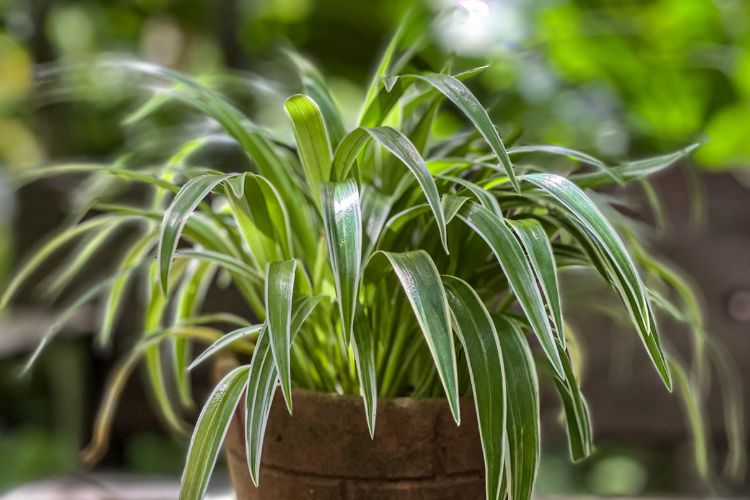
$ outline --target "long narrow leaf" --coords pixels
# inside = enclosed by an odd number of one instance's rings
[[[345,130],[340,113],[333,98],[330,93],[327,85],[322,76],[312,64],[297,53],[290,51],[285,52],[291,59],[297,67],[305,94],[309,95],[319,105],[325,124],[326,128],[333,146],[337,144],[345,134]]]
[[[272,260],[285,260],[291,258],[293,244],[291,224],[288,208],[279,191],[270,180],[262,176],[248,172],[227,181],[226,191],[233,214],[257,267],[263,270]]]
[[[403,253],[377,252],[373,256],[384,255],[394,270],[411,305],[434,361],[455,421],[460,423],[457,365],[455,348],[452,337],[448,302],[440,276],[429,254],[422,250]]]
[[[180,324],[183,320],[196,317],[204,301],[216,270],[215,266],[208,263],[195,263],[189,266],[181,283],[175,297],[176,304],[173,321],[175,325]],[[172,357],[172,367],[180,401],[185,407],[189,408],[193,406],[193,402],[190,383],[188,376],[188,365],[192,350],[192,345],[186,338],[176,338],[168,342]]]
[[[463,280],[450,276],[442,276],[454,321],[454,327],[464,349],[469,369],[485,464],[486,498],[491,499],[500,498],[501,475],[505,458],[503,446],[506,424],[506,383],[500,344],[491,317],[475,291]]]
[[[321,184],[330,180],[332,152],[323,117],[317,103],[310,97],[303,95],[294,95],[285,101],[285,108],[292,121],[299,156],[304,170],[307,183],[311,191],[311,195],[315,203],[319,204]]]
[[[346,340],[350,340],[358,294],[362,253],[362,219],[358,189],[354,180],[344,182],[324,185],[322,194],[323,217],[330,262],[334,277],[342,323],[342,327]]]
[[[563,328],[562,310],[556,265],[551,245],[546,233],[539,222],[533,219],[524,219],[520,220],[509,220],[508,223],[520,240],[525,250],[536,276],[539,281],[547,303],[551,312],[557,337],[563,347],[565,347],[565,338]]]
[[[434,214],[439,233],[444,247],[447,252],[447,234],[445,224],[445,219],[440,202],[440,197],[435,183],[421,156],[410,140],[398,131],[390,127],[377,127],[375,128],[359,128],[354,130],[343,139],[336,151],[334,158],[334,170],[337,179],[346,178],[351,167],[361,150],[368,144],[370,140],[374,139],[395,156],[410,170],[419,184]]]
[[[267,324],[273,358],[279,377],[284,398],[290,413],[292,410],[290,353],[292,341],[291,326],[294,283],[297,264],[296,260],[269,263],[265,286],[265,297]]]
[[[651,158],[629,162],[611,168],[609,172],[616,175],[626,182],[647,177],[667,168],[691,154],[701,144],[697,143],[688,146],[676,152]],[[612,176],[606,172],[599,171],[599,172],[575,175],[571,178],[578,186],[592,188],[606,185],[612,183]]]
[[[224,335],[206,349],[190,364],[188,369],[192,370],[209,358],[236,341],[260,332],[265,326],[265,324],[260,324],[258,325],[252,325],[234,330]]]
[[[195,178],[187,182],[180,190],[164,214],[161,227],[158,253],[161,285],[164,292],[167,292],[169,274],[172,258],[183,230],[190,216],[203,199],[219,184],[229,176],[214,174],[207,174]]]
[[[44,291],[45,295],[52,300],[62,291],[90,260],[108,242],[119,227],[115,224],[103,228],[93,235],[79,247],[73,250],[70,259],[60,265],[58,274],[49,276],[40,286]]]
[[[549,194],[569,213],[590,239],[591,243],[596,246],[601,255],[605,257],[612,274],[611,278],[636,324],[640,335],[665,385],[671,390],[671,377],[664,354],[661,348],[655,321],[643,283],[631,258],[618,234],[596,206],[580,188],[565,178],[552,174],[530,174],[523,177]]]
[[[623,183],[622,176],[615,170],[610,167],[601,160],[583,152],[560,146],[554,145],[528,145],[514,147],[508,150],[508,154],[512,156],[516,154],[533,153],[543,153],[564,156],[597,167],[601,174],[610,178],[617,183]]]
[[[114,223],[118,217],[108,216],[99,216],[83,222],[76,226],[64,230],[53,237],[32,254],[15,274],[10,282],[5,289],[0,300],[0,309],[4,308],[20,287],[33,272],[37,270],[42,263],[55,252],[69,242],[81,235],[108,224]]]
[[[495,325],[501,346],[507,381],[508,421],[508,443],[510,451],[510,500],[530,500],[532,494],[540,457],[539,392],[534,361],[528,345],[520,329],[505,317],[495,317]]]
[[[697,471],[703,480],[709,480],[710,470],[708,452],[707,436],[705,418],[695,387],[691,383],[689,377],[681,365],[674,359],[668,359],[670,368],[675,377],[677,392],[683,405],[693,444],[694,458]]]
[[[248,379],[247,375],[249,370],[247,366],[242,366],[234,369],[214,388],[198,419],[190,444],[185,467],[182,475],[179,500],[201,500],[205,494],[220,448]]]
[[[517,298],[542,346],[547,357],[555,371],[563,377],[562,364],[557,350],[555,337],[545,309],[542,293],[536,283],[533,271],[525,255],[521,245],[507,226],[505,222],[477,203],[468,200],[458,213],[458,217],[478,234],[488,245],[497,259],[514,293]]]
[[[371,438],[374,437],[375,429],[377,402],[377,387],[375,357],[376,347],[376,339],[370,327],[362,314],[356,314],[353,330],[352,347],[356,365],[358,377],[364,403],[368,428]]]
[[[380,92],[384,83],[383,80],[388,74],[391,67],[394,56],[399,47],[408,23],[408,19],[404,19],[399,26],[389,43],[371,79],[360,113],[360,117],[358,121],[359,125],[367,125],[372,119],[368,120],[368,116],[373,114],[373,104],[379,95],[386,95],[391,92]],[[374,121],[379,123],[379,119]]]
[[[245,424],[246,454],[250,475],[253,482],[257,487],[260,474],[260,462],[266,426],[277,384],[278,377],[271,350],[271,345],[267,328],[263,328],[259,335],[249,370],[246,398]],[[305,297],[295,304],[292,325],[293,336],[297,335],[301,327],[320,301],[320,297]]]
[[[514,172],[512,164],[501,138],[485,109],[467,87],[457,78],[449,75],[434,73],[422,75],[403,75],[407,78],[415,78],[427,82],[444,95],[466,115],[489,145],[498,160],[503,166],[515,190],[520,191],[519,184]]]
[[[113,283],[105,302],[104,311],[100,329],[97,339],[97,344],[102,347],[109,347],[111,343],[112,331],[117,320],[128,284],[133,273],[126,273],[119,276]],[[139,264],[153,248],[155,244],[156,231],[152,230],[139,239],[128,249],[119,266],[119,270],[129,269]]]

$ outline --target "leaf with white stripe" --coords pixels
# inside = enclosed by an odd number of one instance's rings
[[[201,500],[204,496],[224,438],[233,415],[247,382],[248,366],[242,366],[234,369],[215,387],[199,416],[189,447],[186,464],[182,476],[179,500]]]

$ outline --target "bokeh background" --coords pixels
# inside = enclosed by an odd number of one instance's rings
[[[86,199],[86,185],[46,181],[14,193],[9,178],[18,170],[64,160],[110,161],[127,148],[148,153],[149,135],[179,133],[180,113],[169,109],[149,128],[124,128],[120,120],[143,99],[105,70],[86,75],[94,84],[82,96],[58,69],[90,68],[94,62],[124,54],[210,79],[226,76],[228,86],[256,98],[241,102],[255,120],[287,136],[290,132],[280,103],[296,86],[285,50],[295,48],[324,72],[339,106],[352,122],[372,70],[387,40],[409,8],[419,13],[409,31],[424,66],[440,69],[449,61],[457,70],[490,64],[471,84],[505,135],[520,136],[523,143],[550,143],[573,147],[613,161],[669,152],[696,141],[704,141],[692,159],[660,177],[646,191],[632,190],[633,211],[654,228],[646,232],[651,245],[691,276],[701,295],[710,330],[726,343],[748,388],[750,381],[750,4],[747,0],[370,0],[0,0],[0,284],[19,258]],[[568,463],[563,433],[550,412],[539,492],[608,494],[705,493],[692,468],[687,428],[677,399],[664,394],[636,348],[615,335],[616,321],[591,313],[577,315],[575,323],[588,344],[584,389],[591,403],[598,449],[593,458],[575,466]],[[96,315],[95,309],[76,315],[61,340],[49,348],[31,378],[19,379],[15,374],[56,310],[32,287],[11,310],[0,313],[0,492],[42,477],[78,473],[78,451],[85,444],[107,371],[127,347],[127,330],[118,352],[92,351],[89,337]],[[187,443],[164,432],[136,375],[129,384],[115,424],[112,446],[98,469],[177,478]],[[716,468],[720,470],[725,443],[719,402],[712,399],[708,414]],[[599,296],[581,283],[569,283],[568,308],[593,312],[585,306]],[[447,137],[459,130],[461,123],[448,111],[440,115],[435,133]],[[748,494],[747,484],[726,485],[727,493]],[[660,199],[664,210],[655,212],[646,201],[649,195]]]

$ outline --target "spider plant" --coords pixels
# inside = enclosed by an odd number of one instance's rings
[[[695,145],[665,156],[613,165],[563,146],[515,146],[503,140],[487,112],[466,85],[482,68],[459,73],[423,71],[401,48],[398,34],[387,49],[366,94],[356,127],[347,127],[320,73],[296,55],[303,91],[288,98],[284,107],[294,136],[292,143],[257,125],[213,87],[170,70],[141,63],[117,63],[138,82],[157,92],[125,120],[137,124],[174,100],[219,125],[219,130],[191,137],[157,162],[134,165],[130,156],[112,164],[64,164],[21,172],[18,185],[52,175],[79,174],[102,183],[116,181],[147,197],[140,203],[104,202],[109,191],[94,182],[98,202],[88,207],[85,217],[55,235],[22,265],[2,297],[3,306],[49,255],[77,240],[78,245],[44,287],[53,294],[61,293],[103,246],[127,226],[134,237],[114,262],[111,274],[74,299],[46,336],[30,363],[78,306],[101,296],[103,313],[97,344],[109,347],[130,282],[137,280],[146,298],[140,339],[113,372],[84,461],[95,461],[107,443],[108,427],[125,380],[143,360],[161,413],[172,428],[184,432],[188,427],[181,416],[193,403],[188,372],[222,350],[234,351],[244,363],[226,375],[209,396],[194,428],[182,480],[181,499],[202,498],[228,425],[239,404],[245,406],[248,468],[257,484],[264,431],[277,387],[291,413],[294,387],[362,396],[365,420],[377,440],[377,398],[444,396],[458,425],[460,396],[473,395],[484,456],[487,498],[530,499],[540,455],[538,374],[552,381],[561,399],[572,459],[579,460],[593,452],[590,418],[574,362],[574,333],[564,320],[558,274],[563,268],[583,268],[597,274],[614,289],[666,390],[675,385],[684,398],[695,434],[700,468],[708,474],[699,397],[692,374],[664,344],[654,313],[659,307],[694,327],[697,360],[716,357],[721,350],[703,332],[699,308],[679,277],[646,252],[629,222],[589,190],[643,179],[687,156]],[[249,158],[248,167],[237,170],[195,161],[197,154],[228,141]],[[215,287],[230,285],[243,300],[245,313],[205,311],[202,304]],[[441,109],[464,117],[467,131],[441,141],[432,136],[433,124]],[[742,471],[741,440],[727,466]],[[194,343],[210,345],[194,358]]]

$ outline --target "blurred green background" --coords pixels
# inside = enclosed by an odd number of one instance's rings
[[[147,140],[147,134],[136,135],[119,125],[124,112],[138,102],[120,86],[108,86],[107,74],[100,75],[99,93],[73,96],[69,87],[45,80],[51,69],[89,64],[107,54],[127,54],[196,75],[217,75],[228,70],[263,97],[249,104],[257,121],[289,134],[280,102],[292,87],[283,48],[293,47],[316,63],[325,74],[341,109],[352,121],[369,76],[385,43],[409,8],[420,12],[409,32],[425,66],[441,69],[449,60],[456,70],[487,64],[491,65],[472,84],[505,134],[520,134],[524,143],[553,143],[574,147],[613,161],[675,150],[697,140],[707,141],[695,154],[695,163],[707,171],[727,171],[740,183],[747,182],[750,163],[750,3],[746,0],[424,0],[409,2],[402,0],[109,0],[0,0],[0,283],[14,261],[63,217],[62,197],[51,189],[43,207],[15,196],[7,182],[8,172],[62,159],[114,159],[125,144]],[[77,451],[85,437],[111,355],[89,356],[86,340],[66,340],[46,355],[42,368],[27,382],[14,377],[23,349],[0,348],[0,491],[29,480],[75,469]],[[571,470],[564,447],[552,445],[542,468],[541,491],[623,494],[669,489],[684,478],[669,473],[681,459],[675,452],[607,444],[588,464]],[[180,470],[183,445],[159,432],[143,402],[126,411],[131,420],[104,465],[136,471],[173,474]],[[446,112],[438,121],[438,133],[447,136],[460,128],[452,114]],[[59,364],[81,368],[62,383],[53,376]],[[24,304],[34,308],[33,295]],[[16,213],[24,214],[19,226]]]

